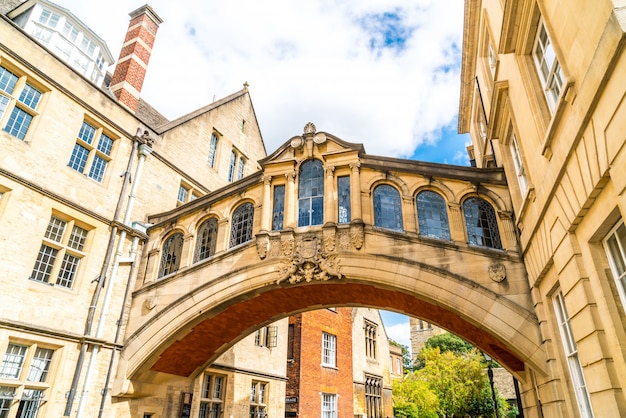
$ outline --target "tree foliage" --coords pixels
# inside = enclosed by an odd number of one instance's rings
[[[439,400],[434,392],[429,387],[427,382],[420,380],[419,376],[412,372],[408,372],[403,379],[394,381],[392,390],[394,403],[394,416],[398,418],[438,418]]]
[[[474,347],[473,345],[467,342],[456,335],[448,332],[442,334],[434,336],[428,339],[425,344],[425,348],[434,348],[438,347],[442,353],[450,351],[456,354],[469,353]]]

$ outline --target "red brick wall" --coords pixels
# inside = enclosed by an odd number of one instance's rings
[[[300,334],[300,344],[298,352],[301,354],[298,360],[300,373],[299,377],[295,378],[293,384],[298,380],[299,386],[298,394],[289,396],[298,396],[298,417],[304,418],[321,416],[321,393],[332,393],[338,395],[338,402],[339,418],[353,418],[353,381],[352,358],[352,308],[337,308],[336,312],[327,309],[323,309],[304,313],[299,315],[300,319],[293,319],[294,327],[294,336]],[[322,367],[322,331],[337,336],[337,368]]]

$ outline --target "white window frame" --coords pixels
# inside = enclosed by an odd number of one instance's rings
[[[527,179],[521,152],[515,133],[513,132],[511,135],[510,148],[512,158],[520,190],[521,195],[525,197],[525,194],[528,189],[528,179]]]
[[[563,88],[565,78],[544,21],[542,17],[538,25],[532,52],[533,59],[551,113],[554,113],[558,99]]]
[[[336,335],[325,332],[322,332],[322,366],[336,368],[337,366],[337,339]]]
[[[586,384],[582,367],[578,355],[576,342],[573,335],[569,317],[566,308],[563,294],[559,289],[553,297],[554,308],[561,338],[563,349],[565,353],[572,383],[577,403],[581,418],[592,418],[594,417],[589,394]]]
[[[8,73],[15,78],[15,83],[11,85],[11,92],[0,87],[0,126],[5,133],[21,140],[26,141],[35,120],[39,116],[38,107],[43,100],[45,91],[31,83],[32,80],[28,77],[15,71],[11,68],[4,65],[0,65],[0,71]],[[14,113],[19,113],[31,118],[26,123],[22,123],[28,119],[17,119],[13,118]],[[7,130],[9,123],[13,120],[14,124]],[[21,120],[22,122],[18,124],[16,120]],[[18,128],[16,133],[15,131],[16,126]],[[26,97],[21,96],[26,93]]]
[[[84,119],[76,137],[76,142],[68,162],[68,167],[75,171],[81,173],[100,184],[104,182],[107,175],[107,168],[112,160],[112,155],[116,142],[116,138],[111,134],[105,131],[102,126],[90,121]],[[77,156],[79,152],[87,152],[87,156],[82,163],[82,167],[79,166],[82,158]],[[94,131],[89,131],[90,127]]]
[[[338,395],[329,393],[321,393],[321,404],[322,418],[338,418]]]
[[[612,230],[607,235],[603,241],[604,246],[612,273],[614,278],[623,309],[626,311],[626,225],[623,220],[620,220]]]

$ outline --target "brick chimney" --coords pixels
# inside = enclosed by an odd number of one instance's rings
[[[111,90],[120,102],[134,112],[137,108],[139,98],[158,27],[163,21],[150,6],[144,5],[129,14],[131,18],[124,42],[110,84]]]

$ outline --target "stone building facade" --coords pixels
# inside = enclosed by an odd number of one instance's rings
[[[626,415],[626,294],[625,289],[626,241],[626,85],[625,81],[626,67],[626,4],[622,1],[572,1],[565,6],[562,2],[539,0],[508,1],[490,0],[466,0],[459,124],[459,131],[471,133],[470,155],[477,167],[503,167],[508,181],[515,219],[535,311],[538,317],[543,347],[548,356],[546,374],[528,369],[525,379],[528,383],[522,397],[526,417],[609,417]]]

